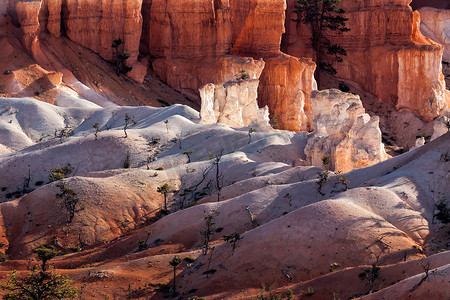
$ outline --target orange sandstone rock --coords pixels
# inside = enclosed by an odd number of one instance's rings
[[[130,66],[136,63],[139,52],[139,47],[142,28],[142,19],[141,12],[142,0],[127,1],[105,0],[69,0],[65,1],[59,0],[44,0],[27,2],[16,1],[14,14],[17,14],[17,21],[21,26],[24,36],[25,46],[30,49],[40,33],[48,31],[53,37],[58,37],[63,33],[73,41],[97,53],[106,60],[112,61],[116,59],[114,50],[111,46],[113,39],[120,38],[125,42],[122,51],[126,51],[131,55],[127,62]]]
[[[261,107],[268,104],[272,118],[278,123],[278,128],[288,129],[297,131],[309,129],[312,120],[308,120],[309,92],[316,87],[313,76],[315,65],[309,60],[299,59],[282,54],[280,50],[281,35],[284,31],[285,13],[286,4],[284,0],[264,0],[220,1],[204,0],[200,1],[186,0],[181,1],[153,0],[150,7],[148,0],[144,2],[144,20],[149,14],[150,22],[144,22],[144,40],[148,42],[148,48],[145,44],[141,49],[148,49],[150,55],[156,57],[153,63],[154,71],[170,85],[196,97],[198,88],[208,83],[219,84],[232,80],[241,69],[248,73],[251,79],[258,79],[261,73],[258,101]],[[246,56],[264,60],[267,64],[262,73],[254,71],[253,63],[243,65],[240,58],[229,56],[228,53],[239,56]]]
[[[336,66],[338,70],[337,77],[354,81],[367,91],[377,97],[380,101],[393,104],[399,109],[406,109],[414,112],[426,121],[430,121],[442,114],[445,107],[445,86],[441,75],[440,62],[443,48],[424,37],[418,32],[418,14],[414,14],[409,6],[409,0],[396,0],[389,3],[377,0],[365,1],[343,0],[342,5],[349,20],[347,24],[351,31],[340,35],[333,33],[328,33],[330,40],[342,46],[347,50],[348,54],[343,63]],[[298,25],[291,20],[296,17],[292,12],[296,0],[288,0],[287,33],[284,40],[284,49],[290,54],[298,56],[311,55],[309,39],[310,34],[304,25]]]
[[[311,91],[317,89],[316,82],[314,78],[315,64],[310,59],[302,58],[298,58],[282,53],[278,55],[265,58],[266,66],[261,76],[260,81],[261,81],[258,101],[260,106],[268,106],[273,127],[296,131],[312,130],[312,122],[313,118],[311,110],[311,106],[310,95]]]

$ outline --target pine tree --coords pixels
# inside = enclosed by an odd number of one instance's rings
[[[120,77],[120,74],[125,74],[131,71],[132,67],[129,67],[124,64],[125,60],[127,60],[130,56],[130,55],[127,51],[119,52],[119,47],[124,43],[122,39],[118,38],[113,40],[111,47],[115,49],[116,55],[116,75]]]
[[[320,71],[324,71],[333,75],[337,73],[336,69],[332,65],[333,62],[343,62],[342,56],[347,56],[346,50],[339,45],[331,43],[329,39],[325,35],[327,30],[341,33],[351,31],[345,26],[348,19],[342,15],[346,12],[338,6],[342,0],[297,0],[294,11],[298,17],[295,21],[301,23],[310,25],[312,36],[311,41],[314,52],[314,59],[318,67],[316,77],[319,86],[320,83]]]

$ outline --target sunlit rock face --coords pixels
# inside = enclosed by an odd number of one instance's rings
[[[143,46],[157,59],[153,62],[154,71],[170,85],[194,97],[200,87],[208,83],[218,84],[232,80],[241,69],[245,70],[252,79],[260,78],[260,90],[258,94],[259,105],[269,107],[271,117],[279,128],[297,131],[310,129],[312,120],[308,118],[310,108],[309,93],[316,87],[314,77],[315,64],[310,59],[300,59],[283,54],[280,50],[281,37],[284,31],[286,5],[284,0],[246,0],[218,1],[206,0],[198,1],[188,0],[180,1],[154,0],[145,12],[149,15],[148,26],[144,26],[144,40],[149,42]],[[239,65],[240,56],[251,57],[264,60],[265,66],[260,77],[251,65]]]
[[[324,168],[329,168],[335,171],[347,172],[353,169],[372,165],[382,161],[387,158],[382,140],[382,136],[379,127],[379,118],[375,116],[371,117],[366,113],[359,98],[359,96],[342,92],[332,89],[333,90],[316,91],[312,91],[311,98],[313,105],[312,110],[314,117],[314,131],[311,138],[309,138],[305,151],[308,163],[312,165]]]
[[[252,126],[264,129],[269,128],[269,119],[267,107],[263,108],[258,108],[257,97],[259,80],[240,80],[232,81],[222,84],[210,84],[206,85],[199,90],[202,101],[200,115],[203,123],[209,124],[222,123],[235,128],[239,128],[248,126]]]
[[[441,66],[442,47],[421,34],[418,26],[420,17],[418,13],[414,13],[409,5],[410,0],[394,0],[389,2],[377,0],[365,1],[343,0],[342,5],[349,19],[346,25],[352,30],[341,35],[331,32],[327,35],[332,43],[339,44],[347,50],[348,56],[344,58],[344,62],[336,66],[338,72],[337,77],[354,81],[365,90],[374,95],[381,101],[394,105],[398,110],[403,109],[410,110],[426,121],[430,121],[442,114],[446,105],[444,79],[442,75]],[[310,44],[310,33],[305,25],[291,21],[297,18],[294,12],[295,0],[288,0],[288,6],[286,22],[286,34],[283,41],[283,49],[289,54],[299,57],[312,55]]]

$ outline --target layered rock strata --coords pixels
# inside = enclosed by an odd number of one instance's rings
[[[250,126],[265,129],[270,128],[269,121],[269,113],[267,107],[262,108],[258,108],[257,97],[258,92],[259,80],[237,80],[221,84],[210,84],[206,85],[199,90],[202,102],[200,114],[202,122],[207,124],[222,123],[237,128]]]
[[[116,61],[115,51],[111,46],[113,39],[121,38],[124,42],[122,51],[126,51],[131,55],[127,62],[130,66],[136,63],[139,53],[139,47],[142,28],[142,17],[141,12],[142,0],[129,1],[125,0],[102,0],[98,1],[90,0],[48,0],[28,1],[10,0],[10,13],[17,24],[21,26],[24,36],[24,44],[30,51],[41,32],[47,32],[58,38],[62,33],[76,43],[97,53],[107,61]]]
[[[316,87],[313,75],[315,65],[311,60],[293,58],[280,52],[281,35],[284,31],[285,12],[285,0],[266,0],[218,1],[204,0],[200,1],[186,0],[177,2],[165,0],[154,0],[150,3],[144,2],[145,13],[144,18],[150,18],[144,27],[144,40],[149,42],[140,48],[148,50],[151,56],[156,58],[153,63],[154,71],[170,85],[189,94],[196,94],[198,88],[208,83],[218,84],[234,79],[236,72],[242,67],[235,68],[233,59],[239,64],[240,56],[247,56],[265,60],[266,65],[260,77],[248,66],[242,66],[252,79],[260,78],[261,89],[259,95],[260,105],[268,105],[272,120],[279,122],[278,127],[297,131],[309,129],[312,121],[307,121],[309,103],[309,93]],[[228,53],[235,55],[230,57]]]
[[[323,168],[328,168],[335,171],[347,172],[353,169],[364,167],[375,164],[387,159],[387,155],[384,148],[381,131],[379,128],[379,119],[377,116],[371,117],[366,113],[363,107],[359,96],[341,92],[339,90],[331,89],[333,90],[313,91],[311,95],[313,106],[312,110],[314,117],[314,131],[312,135],[308,140],[305,152],[309,164]]]
[[[410,0],[395,0],[388,3],[381,1],[365,1],[343,0],[342,7],[346,10],[347,24],[351,31],[340,35],[332,33],[327,33],[331,41],[340,45],[346,49],[348,54],[343,63],[337,65],[338,77],[354,81],[367,91],[377,97],[380,101],[393,104],[398,110],[405,109],[412,111],[426,121],[430,121],[442,114],[444,109],[447,105],[445,98],[445,85],[440,66],[442,47],[421,35],[418,25],[419,15],[413,12],[409,4]],[[298,17],[293,13],[296,0],[288,0],[287,32],[285,36],[283,48],[289,54],[297,56],[311,56],[310,35],[306,26],[292,21]]]

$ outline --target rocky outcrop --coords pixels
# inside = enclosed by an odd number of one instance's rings
[[[127,62],[130,66],[136,63],[139,53],[139,47],[142,28],[142,19],[141,12],[142,0],[129,1],[125,0],[102,0],[98,1],[88,0],[50,0],[26,1],[12,0],[13,7],[10,11],[16,23],[20,25],[24,34],[25,46],[30,50],[40,33],[47,32],[57,38],[63,33],[74,42],[97,53],[103,58],[109,61],[116,61],[115,53],[111,46],[113,39],[120,38],[125,42],[122,51],[126,51],[131,55]]]
[[[36,47],[39,47],[38,35],[40,26],[39,25],[39,12],[41,8],[41,1],[16,1],[18,0],[9,3],[13,7],[9,10],[14,12],[13,13],[15,23],[20,26],[23,33],[22,42],[25,48],[32,53],[34,52]]]
[[[203,123],[212,124],[219,122],[237,128],[251,126],[266,129],[270,128],[269,121],[269,113],[267,107],[259,109],[257,99],[259,80],[238,80],[216,85],[212,84],[206,85],[199,90],[202,101],[200,115]]]
[[[64,18],[63,23],[65,33],[71,40],[97,53],[103,58],[110,61],[116,60],[115,54],[111,46],[113,39],[121,38],[124,42],[124,46],[123,51],[126,51],[131,55],[127,63],[132,64],[136,62],[139,52],[139,46],[142,28],[142,19],[141,12],[142,0],[102,0],[98,1],[86,0],[68,0],[63,7],[63,14]]]
[[[309,164],[323,168],[328,168],[335,171],[347,172],[353,169],[364,167],[375,164],[387,159],[387,155],[382,142],[382,136],[379,127],[379,118],[375,116],[371,117],[366,114],[359,96],[341,92],[339,90],[331,89],[333,90],[316,91],[312,91],[311,98],[313,105],[312,110],[314,117],[314,131],[312,135],[308,140],[305,152]]]
[[[282,53],[278,55],[265,58],[266,66],[261,76],[260,93],[258,100],[260,106],[268,106],[272,123],[274,127],[294,131],[306,131],[312,129],[312,121],[310,93],[318,87],[314,78],[314,73],[316,65],[309,59],[303,58],[298,58]]]
[[[422,33],[426,36],[430,38],[434,41],[444,46],[444,50],[443,59],[445,61],[450,62],[450,10],[445,10],[437,9],[429,7],[424,7],[419,10],[421,20],[420,29]]]
[[[365,1],[343,0],[342,5],[349,20],[346,25],[352,30],[341,35],[330,33],[329,37],[331,41],[341,45],[347,50],[348,54],[343,63],[337,66],[338,72],[337,77],[353,81],[360,85],[363,89],[376,96],[380,101],[392,104],[398,109],[406,109],[414,112],[426,121],[430,121],[442,114],[446,104],[444,93],[445,87],[440,66],[442,47],[421,35],[417,25],[419,16],[409,6],[409,0],[377,1]],[[305,25],[300,25],[291,20],[297,18],[293,12],[295,0],[288,0],[287,32],[284,38],[283,49],[289,54],[296,56],[311,56],[311,50],[308,29]],[[412,89],[411,81],[415,83]]]
[[[280,52],[281,35],[284,31],[285,12],[285,0],[262,0],[222,1],[203,0],[199,1],[187,0],[181,1],[153,0],[150,7],[148,1],[144,1],[144,19],[148,17],[149,21],[144,23],[144,40],[149,42],[140,48],[148,50],[151,56],[155,57],[153,67],[156,73],[172,87],[182,90],[193,97],[197,95],[197,89],[208,83],[218,84],[232,80],[240,69],[245,70],[252,79],[260,78],[259,105],[268,105],[272,119],[278,123],[278,128],[288,129],[297,131],[310,128],[311,121],[307,121],[307,111],[310,106],[309,93],[316,87],[313,75],[315,66],[313,61],[291,57]],[[261,76],[253,71],[252,64],[239,66],[241,59],[237,56],[252,57],[264,60],[266,64]]]
[[[28,49],[39,46],[38,36],[44,32],[56,37],[64,35],[76,43],[97,53],[106,60],[115,61],[115,54],[111,46],[112,39],[119,38],[124,39],[124,44],[120,51],[126,51],[131,55],[126,63],[134,68],[127,76],[141,83],[147,72],[148,61],[144,59],[138,60],[139,53],[149,56],[154,72],[165,82],[200,103],[198,89],[208,83],[219,84],[233,80],[243,71],[252,79],[260,79],[260,91],[257,98],[261,105],[267,105],[271,113],[271,117],[278,128],[297,131],[311,129],[309,93],[316,87],[313,76],[315,65],[311,60],[292,57],[280,52],[281,35],[284,31],[286,0],[184,0],[180,1],[154,0],[113,1],[109,0],[46,0],[29,2],[11,0],[15,5],[14,12],[21,17],[15,17],[18,25],[23,25]],[[31,51],[34,57],[46,58],[40,51]],[[260,58],[266,62],[266,68],[262,70]]]

